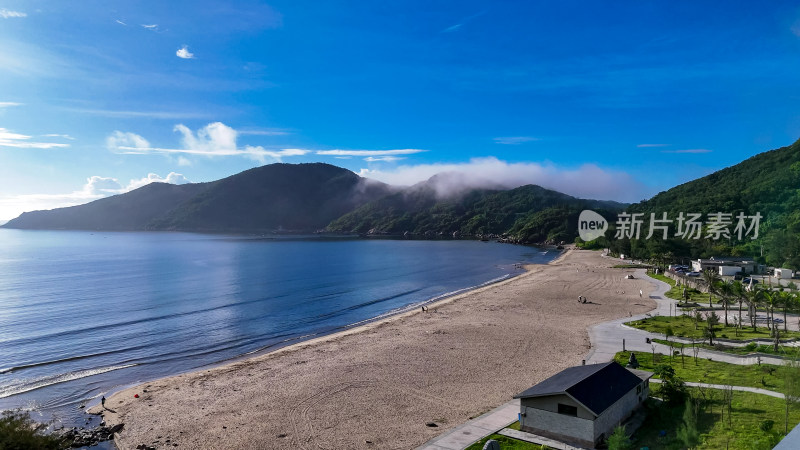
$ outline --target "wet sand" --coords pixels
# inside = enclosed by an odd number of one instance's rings
[[[427,312],[413,312],[217,368],[156,380],[120,392],[107,399],[105,417],[108,424],[125,423],[124,430],[115,437],[120,449],[134,449],[141,444],[163,448],[192,448],[409,449],[420,445],[444,431],[510,400],[514,395],[568,366],[579,364],[589,349],[587,327],[593,324],[651,310],[656,304],[646,296],[652,287],[648,281],[623,279],[631,270],[610,268],[616,262],[592,251],[570,250],[550,264],[529,266],[527,274],[432,304]],[[587,297],[590,303],[578,303],[580,295]]]

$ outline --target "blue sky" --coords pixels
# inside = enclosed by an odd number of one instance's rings
[[[510,186],[534,183],[582,197],[635,201],[767,150],[790,144],[800,137],[800,7],[795,3],[629,1],[625,2],[335,1],[79,1],[0,0],[0,220],[13,218],[23,211],[81,203],[156,181],[206,182],[271,162],[328,162],[392,184],[412,184],[438,172],[455,170]]]

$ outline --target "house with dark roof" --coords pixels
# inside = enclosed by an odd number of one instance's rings
[[[521,430],[584,447],[592,448],[603,441],[613,432],[613,428],[629,417],[649,395],[649,379],[653,373],[626,368],[613,361],[606,363],[585,365],[568,368],[515,396],[520,399],[520,420]]]

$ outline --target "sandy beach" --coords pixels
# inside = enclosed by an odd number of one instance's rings
[[[413,312],[220,367],[153,381],[120,392],[108,398],[104,417],[109,424],[125,423],[124,430],[116,435],[116,444],[122,449],[134,449],[141,444],[163,448],[198,448],[407,449],[416,447],[444,431],[510,400],[513,395],[569,366],[579,364],[589,349],[587,327],[593,324],[651,310],[656,305],[647,295],[652,286],[645,280],[623,278],[633,270],[610,268],[614,261],[592,251],[570,250],[548,265],[529,266],[526,274],[430,305],[429,312]],[[583,305],[576,300],[582,294],[591,302]]]

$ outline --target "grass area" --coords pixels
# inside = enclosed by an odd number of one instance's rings
[[[731,403],[731,415],[726,411],[723,421],[721,391],[712,389],[704,390],[689,388],[690,395],[701,400],[701,408],[696,422],[702,443],[695,448],[704,449],[770,449],[783,437],[785,404],[782,399],[746,392],[734,392]],[[647,402],[648,416],[642,426],[633,436],[634,448],[642,448],[676,450],[686,448],[675,433],[682,421],[683,405],[671,406],[651,400]],[[800,421],[800,411],[792,408],[789,415],[789,431]],[[769,428],[764,421],[772,421],[773,425]],[[762,423],[767,430],[762,430]]]
[[[656,352],[654,364],[652,353],[635,352],[641,370],[653,371],[657,365],[664,364],[671,365],[675,370],[676,376],[686,381],[725,385],[746,386],[771,390],[781,392],[784,386],[784,382],[777,366],[767,364],[746,366],[732,364],[716,361],[710,361],[704,358],[694,359],[690,347],[684,351],[684,357],[676,356],[671,357]],[[629,359],[631,352],[620,352],[615,355],[615,360],[624,366]]]
[[[518,440],[498,434],[492,434],[469,446],[464,450],[482,450],[486,442],[491,439],[498,441],[500,448],[504,450],[508,449],[513,450],[543,450],[550,449],[550,447]]]
[[[665,334],[669,327],[675,336],[699,339],[703,339],[703,330],[706,326],[706,320],[699,320],[696,325],[694,320],[687,315],[670,317],[668,316],[656,316],[626,323],[629,326],[651,332]],[[722,338],[734,340],[744,340],[761,338],[764,339],[770,339],[770,331],[765,327],[757,327],[755,331],[750,327],[745,327],[740,330],[737,335],[736,327],[732,326],[725,327],[723,322],[715,327],[717,338]],[[793,331],[781,332],[781,338],[785,339],[794,338],[800,338],[800,332]]]
[[[465,450],[482,450],[486,442],[491,439],[497,440],[499,442],[501,449],[528,450],[547,450],[551,448],[549,447],[518,440],[498,434],[492,434],[469,446]],[[520,423],[517,421],[507,427],[516,430],[520,430]]]
[[[684,286],[677,286],[676,281],[671,278],[661,274],[647,273],[650,277],[668,284],[672,287],[665,294],[666,297],[682,302],[684,301],[683,294]],[[686,287],[687,293],[689,297],[688,301],[689,303],[708,304],[708,294],[700,292],[699,290],[690,287]],[[716,296],[713,301],[717,301]]]
[[[655,279],[666,283],[673,287],[676,285],[676,281],[662,274],[648,273],[648,276]]]
[[[736,355],[747,355],[756,352],[791,358],[796,356],[799,348],[779,345],[777,353],[774,349],[774,346],[769,344],[759,344],[751,343],[744,347],[727,346],[723,344],[716,343],[712,346],[705,343],[694,344],[702,349],[719,351]],[[685,348],[684,353],[691,352],[692,344],[670,341],[663,339],[654,339],[651,341],[669,346],[671,342],[673,348],[678,349]]]

